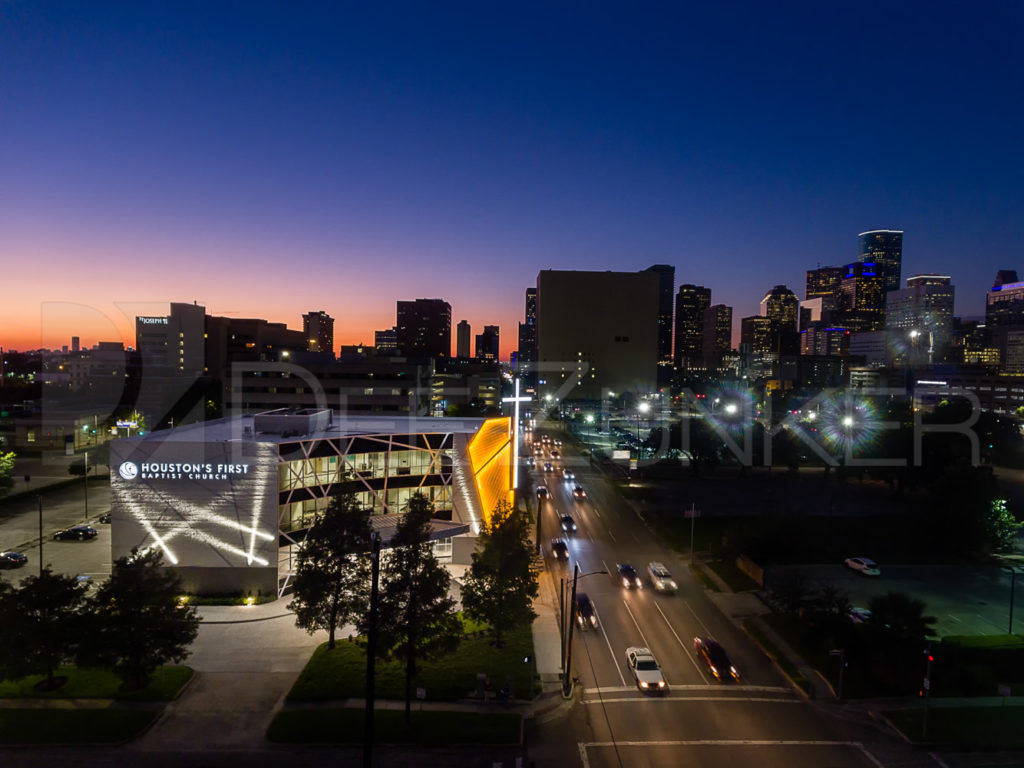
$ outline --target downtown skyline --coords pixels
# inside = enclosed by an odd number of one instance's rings
[[[114,4],[97,8],[58,4],[50,13],[26,6],[0,6],[0,136],[0,262],[3,266],[0,347],[60,347],[77,334],[86,348],[99,340],[134,344],[134,315],[164,314],[169,302],[199,302],[212,314],[263,318],[301,329],[301,314],[321,308],[336,318],[335,344],[373,343],[373,331],[394,325],[396,301],[439,297],[452,304],[452,321],[500,325],[503,360],[515,346],[526,292],[542,269],[633,271],[660,263],[676,266],[676,280],[710,287],[713,303],[734,306],[734,326],[778,283],[802,297],[805,270],[856,261],[858,232],[871,229],[904,229],[903,278],[922,272],[948,273],[957,289],[957,315],[982,316],[985,291],[998,269],[1017,269],[1022,247],[1019,79],[1024,57],[1014,42],[1024,19],[1020,7],[996,3],[976,18],[949,4],[804,8],[781,14],[752,4],[725,9],[644,7],[636,11],[519,8],[516,17],[466,4],[431,13],[411,7],[378,12],[313,5]]]

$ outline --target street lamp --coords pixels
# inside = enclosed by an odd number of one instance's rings
[[[641,414],[646,415],[650,409],[650,404],[645,401],[641,401],[637,406],[636,421],[636,439],[638,446],[638,457],[642,457],[640,450],[640,420]]]
[[[577,588],[578,579],[597,574],[607,574],[608,570],[600,570],[581,574],[578,561],[574,565],[574,572],[571,596],[568,614],[569,623],[563,679],[563,697],[567,698],[571,695],[572,683],[571,664],[573,632],[575,621],[575,615]]]
[[[591,450],[590,442],[591,440],[591,435],[590,430],[594,420],[593,414],[589,413],[585,415],[585,422],[587,425],[586,433],[587,435],[587,445],[588,451]]]

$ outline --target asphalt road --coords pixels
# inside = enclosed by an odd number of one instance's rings
[[[557,724],[537,724],[531,735],[545,764],[596,766],[796,766],[849,768],[881,765],[869,750],[792,689],[771,662],[743,632],[719,612],[677,556],[658,539],[598,469],[566,442],[561,460],[538,456],[533,481],[549,488],[549,499],[540,502],[542,547],[547,569],[569,585],[577,562],[582,573],[601,572],[580,578],[577,590],[590,596],[599,617],[598,629],[574,632],[572,668],[582,687],[581,703],[567,719]],[[656,655],[670,688],[666,695],[649,695],[639,690],[626,663],[625,648],[645,645]],[[694,651],[694,637],[715,637],[726,649],[740,674],[740,683],[719,683]],[[650,561],[664,562],[680,586],[675,595],[656,593],[645,570]],[[645,582],[643,590],[625,589],[615,569],[622,562],[633,564]],[[584,502],[572,499],[572,481],[561,480],[560,469],[570,467],[589,496]],[[552,558],[550,539],[565,537],[571,555],[568,563]],[[560,517],[572,513],[579,529],[572,536],[561,533]],[[542,471],[543,461],[553,462],[555,472]],[[539,431],[533,448],[541,446]]]

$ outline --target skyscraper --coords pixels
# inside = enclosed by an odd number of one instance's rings
[[[396,328],[398,344],[403,353],[409,357],[451,357],[451,305],[442,299],[418,299],[414,301],[397,301]]]
[[[774,323],[768,318],[763,316],[753,316],[741,319],[741,351],[747,354],[762,356],[776,352],[775,345]]]
[[[457,352],[456,356],[461,359],[466,359],[470,358],[471,325],[465,320],[461,320],[457,326]]]
[[[731,349],[732,333],[732,308],[725,305],[714,305],[703,311],[702,348],[703,359],[705,367],[712,369],[717,368],[720,364],[723,356],[729,353]]]
[[[672,265],[657,264],[649,267],[646,271],[658,273],[659,284],[658,293],[658,347],[659,363],[670,364],[673,358],[673,348],[672,344],[673,332],[673,301],[675,269]]]
[[[885,326],[890,335],[890,345],[896,353],[905,348],[912,362],[933,361],[941,356],[951,337],[954,305],[954,289],[949,276],[929,274],[913,276],[907,279],[907,288],[890,292],[886,296]]]
[[[992,287],[986,294],[986,327],[990,329],[998,327],[1017,326],[1024,326],[1024,282],[1020,282],[1016,270],[999,270]]]
[[[516,359],[516,367],[524,381],[528,386],[536,383],[535,364],[537,360],[537,288],[527,288],[525,295],[525,318],[518,328],[518,353]]]
[[[846,266],[846,274],[841,283],[837,300],[838,306],[836,316],[839,325],[853,331],[878,331],[884,327],[885,312],[883,278],[871,262],[854,262]]]
[[[773,321],[776,329],[779,333],[792,332],[797,331],[797,324],[799,301],[796,295],[784,285],[776,285],[766,293],[760,303],[761,315]]]
[[[881,288],[883,296],[885,292],[901,289],[901,275],[903,231],[899,230],[874,230],[859,233],[859,262],[876,264],[876,270],[882,278],[882,284]]]
[[[840,266],[826,266],[806,271],[805,300],[811,300],[816,298],[823,297],[833,300],[845,274],[845,269]]]
[[[394,327],[389,329],[377,330],[374,333],[374,346],[378,352],[385,352],[392,353],[397,351],[398,346],[396,329]]]
[[[320,352],[329,353],[333,358],[334,352],[334,319],[324,311],[313,311],[303,315],[303,332],[307,341],[307,350],[313,352]]]
[[[674,360],[677,369],[683,370],[700,367],[703,363],[703,313],[711,304],[711,289],[691,284],[679,285],[675,307],[675,339]]]
[[[597,272],[544,270],[539,273],[537,283],[538,394],[542,399],[547,395],[564,400],[596,400],[604,398],[608,391],[648,393],[655,388],[658,357],[657,312],[658,276],[650,272]]]
[[[477,359],[484,360],[498,360],[500,356],[499,341],[499,327],[495,325],[485,325],[482,333],[477,335],[475,339],[475,355]]]

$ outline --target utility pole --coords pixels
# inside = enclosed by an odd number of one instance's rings
[[[364,718],[364,753],[363,768],[372,768],[373,762],[374,717],[375,695],[375,659],[377,640],[377,619],[379,595],[379,578],[380,538],[378,532],[371,532],[371,588],[367,643],[366,688]]]
[[[84,522],[89,523],[88,506],[88,471],[89,467],[88,462],[88,450],[84,454],[84,479],[85,483],[84,487],[85,491],[85,509]]]
[[[843,699],[843,688],[845,664],[845,649],[829,650],[829,655],[839,656],[840,661],[840,665],[838,683],[838,699]]]
[[[39,547],[39,573],[42,577],[43,567],[43,526],[42,505],[41,496],[37,496],[38,512]]]
[[[577,590],[577,583],[580,571],[578,561],[574,565],[574,574],[572,582],[572,592],[568,608],[568,628],[567,633],[568,637],[566,646],[564,672],[563,679],[563,696],[568,697],[572,691],[572,670],[571,666],[572,648],[572,642],[575,619],[575,609]]]
[[[694,546],[695,546],[694,537],[695,519],[700,515],[700,511],[695,508],[695,503],[691,501],[691,508],[685,511],[685,516],[691,518],[690,557],[690,564],[693,565],[695,561]]]

